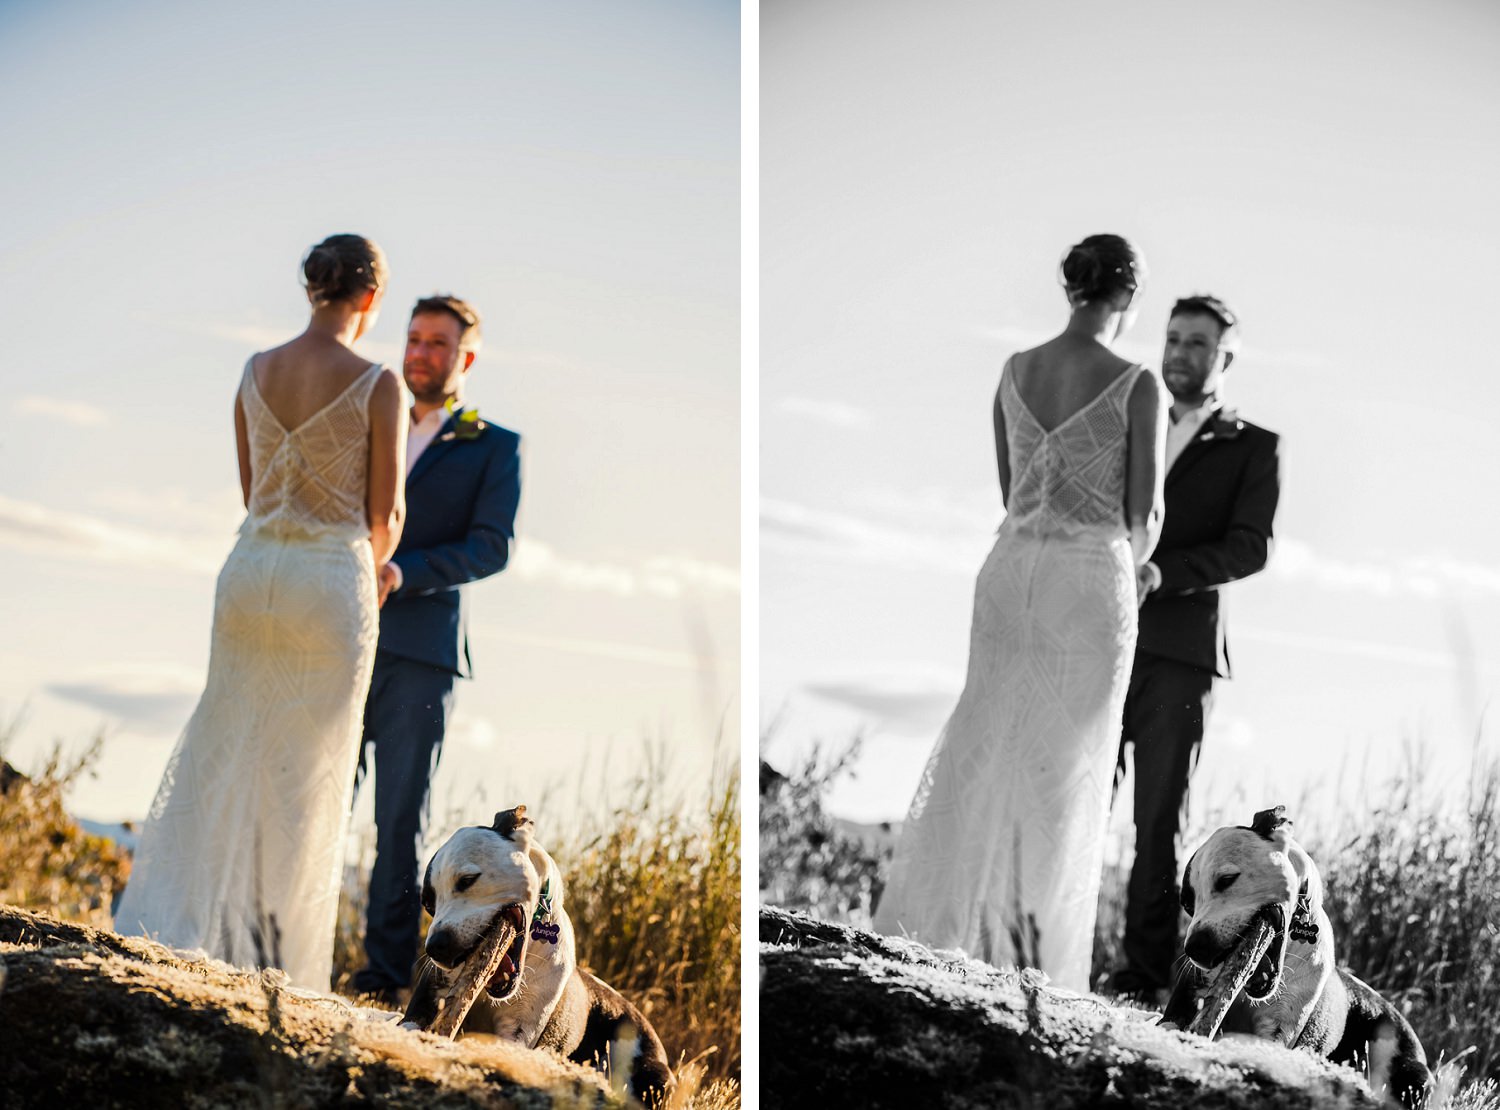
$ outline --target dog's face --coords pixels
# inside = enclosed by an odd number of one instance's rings
[[[545,859],[538,848],[533,859],[532,826],[523,807],[497,814],[493,827],[465,827],[453,835],[434,855],[423,879],[422,904],[433,919],[425,943],[426,954],[438,965],[451,969],[467,961],[491,929],[504,920],[515,930],[516,935],[487,989],[498,1001],[507,999],[518,989],[528,941],[528,927],[539,898],[541,883],[537,861]]]
[[[1187,958],[1201,970],[1218,966],[1246,934],[1252,921],[1262,910],[1271,909],[1278,925],[1271,945],[1244,990],[1253,1001],[1265,1001],[1275,994],[1282,980],[1289,927],[1296,912],[1315,915],[1321,911],[1321,882],[1314,863],[1291,837],[1291,821],[1284,816],[1284,806],[1257,813],[1251,827],[1219,828],[1187,863],[1182,886],[1182,905],[1192,919],[1184,947]]]

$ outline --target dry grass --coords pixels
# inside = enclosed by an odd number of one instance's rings
[[[674,1060],[680,1079],[671,1110],[737,1110],[740,1103],[740,790],[737,764],[715,775],[706,805],[691,814],[665,799],[666,766],[651,759],[633,780],[613,786],[618,802],[602,786],[579,794],[591,802],[574,808],[592,815],[583,826],[553,834],[545,845],[568,877],[567,905],[578,934],[580,960],[633,1000],[652,1020]],[[129,856],[110,840],[85,834],[65,811],[63,800],[68,787],[95,764],[103,742],[99,738],[80,757],[65,759],[60,744],[44,765],[26,777],[6,779],[0,801],[0,901],[67,921],[109,928],[111,902],[129,874]],[[369,860],[347,871],[335,945],[334,988],[346,994],[349,977],[364,962],[361,941]],[[19,727],[14,720],[0,726],[0,756]]]
[[[1500,863],[1500,756],[1477,757],[1467,798],[1442,798],[1426,786],[1421,752],[1413,752],[1390,781],[1351,800],[1343,789],[1328,792],[1346,799],[1340,807],[1294,805],[1299,840],[1317,862],[1325,882],[1325,904],[1334,926],[1339,961],[1402,1008],[1415,1028],[1433,1064],[1446,1063],[1447,1097],[1432,1102],[1456,1110],[1500,1110]],[[868,928],[871,896],[882,888],[890,856],[840,834],[821,803],[831,782],[848,768],[851,752],[828,762],[813,759],[790,772],[762,801],[761,884],[764,901],[801,909],[823,918]],[[1096,928],[1093,972],[1096,983],[1120,961],[1127,867],[1105,870]],[[1185,838],[1191,847],[1220,825],[1247,823],[1249,812],[1213,816]],[[1460,1071],[1476,1081],[1459,1087]]]
[[[591,815],[570,829],[549,821],[542,843],[561,868],[566,882],[565,904],[578,936],[579,961],[641,1007],[662,1038],[680,1080],[672,1107],[696,1110],[728,1110],[739,1106],[740,1050],[740,785],[737,765],[715,774],[704,807],[691,814],[667,799],[666,784],[672,775],[663,757],[649,753],[627,781],[612,781],[606,765],[597,784],[580,783],[574,811]],[[334,985],[341,994],[363,960],[362,935],[371,847],[367,839],[362,864],[347,871],[335,945]],[[444,827],[488,822],[490,813],[448,814]],[[532,811],[541,816],[548,808],[544,802]]]
[[[839,830],[836,820],[824,809],[824,799],[831,785],[849,772],[861,746],[857,738],[828,759],[818,745],[784,776],[769,778],[762,769],[759,827],[760,890],[763,903],[869,928],[875,903],[883,889],[887,860],[885,851]]]
[[[1500,1080],[1500,869],[1500,759],[1477,760],[1467,797],[1444,802],[1427,789],[1420,754],[1413,754],[1403,774],[1390,780],[1356,817],[1346,808],[1331,834],[1308,846],[1326,878],[1325,904],[1334,925],[1338,955],[1365,980],[1408,1011],[1430,1056],[1463,1060],[1470,1074]]]
[[[623,800],[568,836],[552,851],[568,880],[567,905],[579,938],[579,961],[635,1001],[655,1024],[673,1055],[703,1062],[708,1078],[737,1080],[740,1073],[740,795],[738,769],[716,776],[706,812],[687,817],[659,802],[662,773],[646,772],[626,785]]]
[[[129,875],[129,855],[111,840],[86,833],[66,812],[62,801],[68,788],[94,765],[102,748],[103,736],[96,736],[85,753],[71,759],[64,756],[62,744],[56,744],[42,766],[28,775],[13,774],[6,763],[0,779],[0,903],[43,912],[61,919],[108,928],[112,900]],[[6,754],[20,726],[19,717],[0,725],[0,760]]]

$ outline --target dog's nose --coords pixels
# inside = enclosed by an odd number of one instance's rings
[[[458,963],[461,954],[456,936],[452,930],[440,927],[429,931],[424,947],[429,957],[441,966],[451,967]]]
[[[1203,966],[1212,967],[1220,963],[1224,957],[1225,950],[1210,930],[1198,929],[1190,933],[1184,947],[1185,954],[1196,963]]]

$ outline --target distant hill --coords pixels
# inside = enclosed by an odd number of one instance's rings
[[[75,818],[76,822],[87,834],[108,838],[132,853],[136,850],[139,837],[139,826],[125,823],[103,823],[81,818]]]

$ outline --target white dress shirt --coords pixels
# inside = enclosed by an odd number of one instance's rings
[[[415,417],[414,410],[409,413],[409,426],[406,457],[406,472],[409,476],[417,460],[439,433],[449,414],[441,407],[430,412],[419,421]]]
[[[406,474],[409,476],[417,460],[433,441],[447,420],[449,415],[445,409],[439,408],[430,412],[420,420],[416,419],[414,410],[409,411],[409,425],[406,458]],[[400,589],[403,583],[403,575],[399,566],[391,561],[389,565],[395,577],[395,583],[392,588],[392,592]]]
[[[1165,469],[1169,471],[1180,455],[1199,433],[1203,426],[1221,408],[1221,402],[1216,398],[1208,398],[1202,405],[1178,418],[1172,417],[1169,408],[1169,425],[1166,436]],[[1151,579],[1150,591],[1160,588],[1162,578],[1159,567],[1152,561],[1142,565],[1145,572]]]
[[[1197,435],[1203,426],[1220,408],[1220,403],[1217,399],[1209,398],[1203,405],[1177,419],[1169,418],[1169,426],[1167,430],[1165,464],[1168,472],[1186,447]]]

